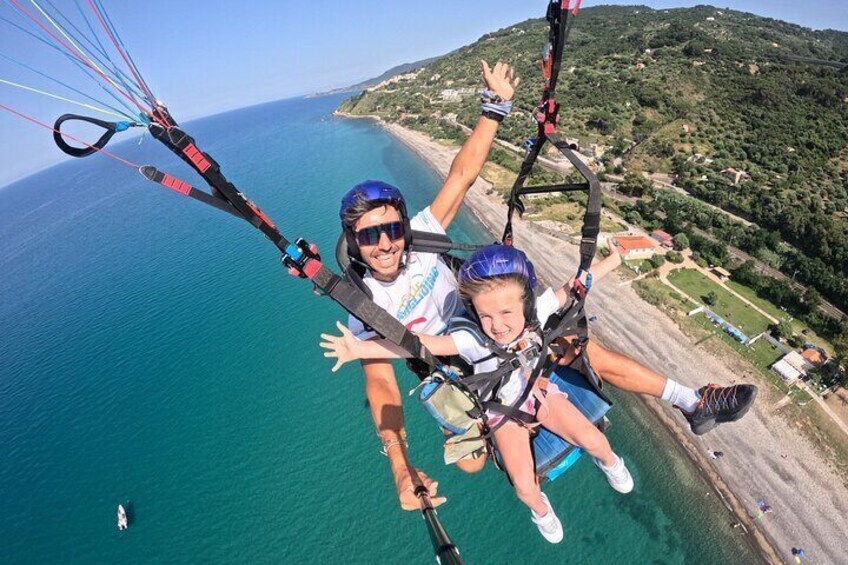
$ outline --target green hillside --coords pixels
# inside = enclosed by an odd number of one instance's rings
[[[848,73],[837,69],[790,62],[784,57],[792,55],[848,62],[848,32],[818,31],[746,13],[705,6],[659,11],[646,7],[600,6],[582,10],[573,27],[560,78],[561,135],[578,138],[584,148],[594,143],[607,147],[602,159],[611,173],[615,163],[632,170],[675,174],[677,183],[696,196],[758,223],[760,229],[746,229],[733,243],[756,255],[776,257],[773,262],[798,280],[817,287],[824,296],[844,309],[848,306],[848,162]],[[479,60],[504,60],[513,64],[523,81],[516,98],[519,111],[502,125],[501,137],[518,145],[534,131],[530,112],[535,106],[542,86],[537,64],[547,35],[547,22],[540,18],[493,32],[401,79],[347,101],[341,109],[356,114],[375,114],[445,139],[460,139],[462,134],[453,121],[472,127],[478,117]],[[729,168],[744,172],[735,185],[722,172]],[[780,244],[782,238],[794,248]]]

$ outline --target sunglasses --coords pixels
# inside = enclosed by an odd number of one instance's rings
[[[404,224],[400,221],[396,221],[377,225],[364,228],[356,232],[357,241],[359,245],[368,246],[377,245],[380,239],[382,233],[385,233],[392,242],[403,238],[405,234]]]

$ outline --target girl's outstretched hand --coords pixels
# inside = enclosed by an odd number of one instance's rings
[[[615,245],[612,237],[608,237],[606,241],[606,247],[609,253],[608,257],[613,255],[618,256],[620,262],[620,254],[617,246]]]
[[[321,338],[320,347],[328,350],[323,355],[328,358],[336,358],[336,362],[331,372],[335,372],[346,363],[359,358],[357,354],[357,345],[360,341],[342,323],[337,321],[336,325],[342,335],[336,336],[322,333]]]
[[[512,100],[515,88],[519,85],[520,78],[514,76],[514,71],[507,63],[497,62],[492,70],[486,61],[481,61],[483,76],[487,88],[495,93],[505,101]]]

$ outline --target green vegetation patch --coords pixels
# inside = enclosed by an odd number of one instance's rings
[[[758,296],[755,291],[746,286],[731,280],[724,284],[750,301],[758,307],[778,320],[789,320],[790,316],[786,312],[781,310],[776,306],[770,302]]]
[[[481,175],[483,178],[493,185],[494,190],[503,196],[508,195],[517,175],[503,166],[491,162],[487,162],[482,170]]]
[[[669,274],[669,281],[691,297],[704,302],[706,297],[714,293],[716,300],[712,305],[707,305],[708,308],[735,326],[750,337],[754,336],[766,330],[770,324],[768,320],[748,305],[729,292],[725,288],[709,279],[701,273],[693,269],[678,269]]]
[[[768,371],[772,365],[780,359],[784,354],[765,339],[760,339],[748,347],[749,354],[745,355],[759,368]]]
[[[784,320],[789,321],[794,333],[802,335],[805,342],[814,344],[830,352],[833,352],[833,346],[826,340],[822,338],[815,332],[800,320],[791,316],[770,302],[758,296],[754,290],[748,287],[731,280],[725,284],[763,310],[779,320]]]
[[[623,225],[608,217],[602,216],[600,225],[600,229],[602,232],[613,233],[618,233],[622,232],[627,231],[627,228]]]
[[[624,260],[624,264],[640,274],[643,274],[650,271],[654,269],[653,264],[647,259],[630,259],[628,260]]]
[[[672,308],[685,313],[691,308],[690,304],[687,300],[661,281],[655,278],[646,278],[635,282],[633,286],[639,296],[647,302],[656,306],[664,306]]]

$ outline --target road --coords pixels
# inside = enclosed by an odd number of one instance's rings
[[[732,246],[724,244],[728,252],[731,256],[743,262],[748,261],[753,261],[757,270],[762,273],[779,280],[787,285],[801,294],[805,292],[807,287],[793,280],[783,273],[771,267],[765,263],[741,250]],[[832,304],[822,299],[819,310],[827,316],[838,319],[842,319],[845,315],[842,311]],[[714,236],[699,228],[692,226],[693,232],[713,242],[718,242],[725,244]]]

